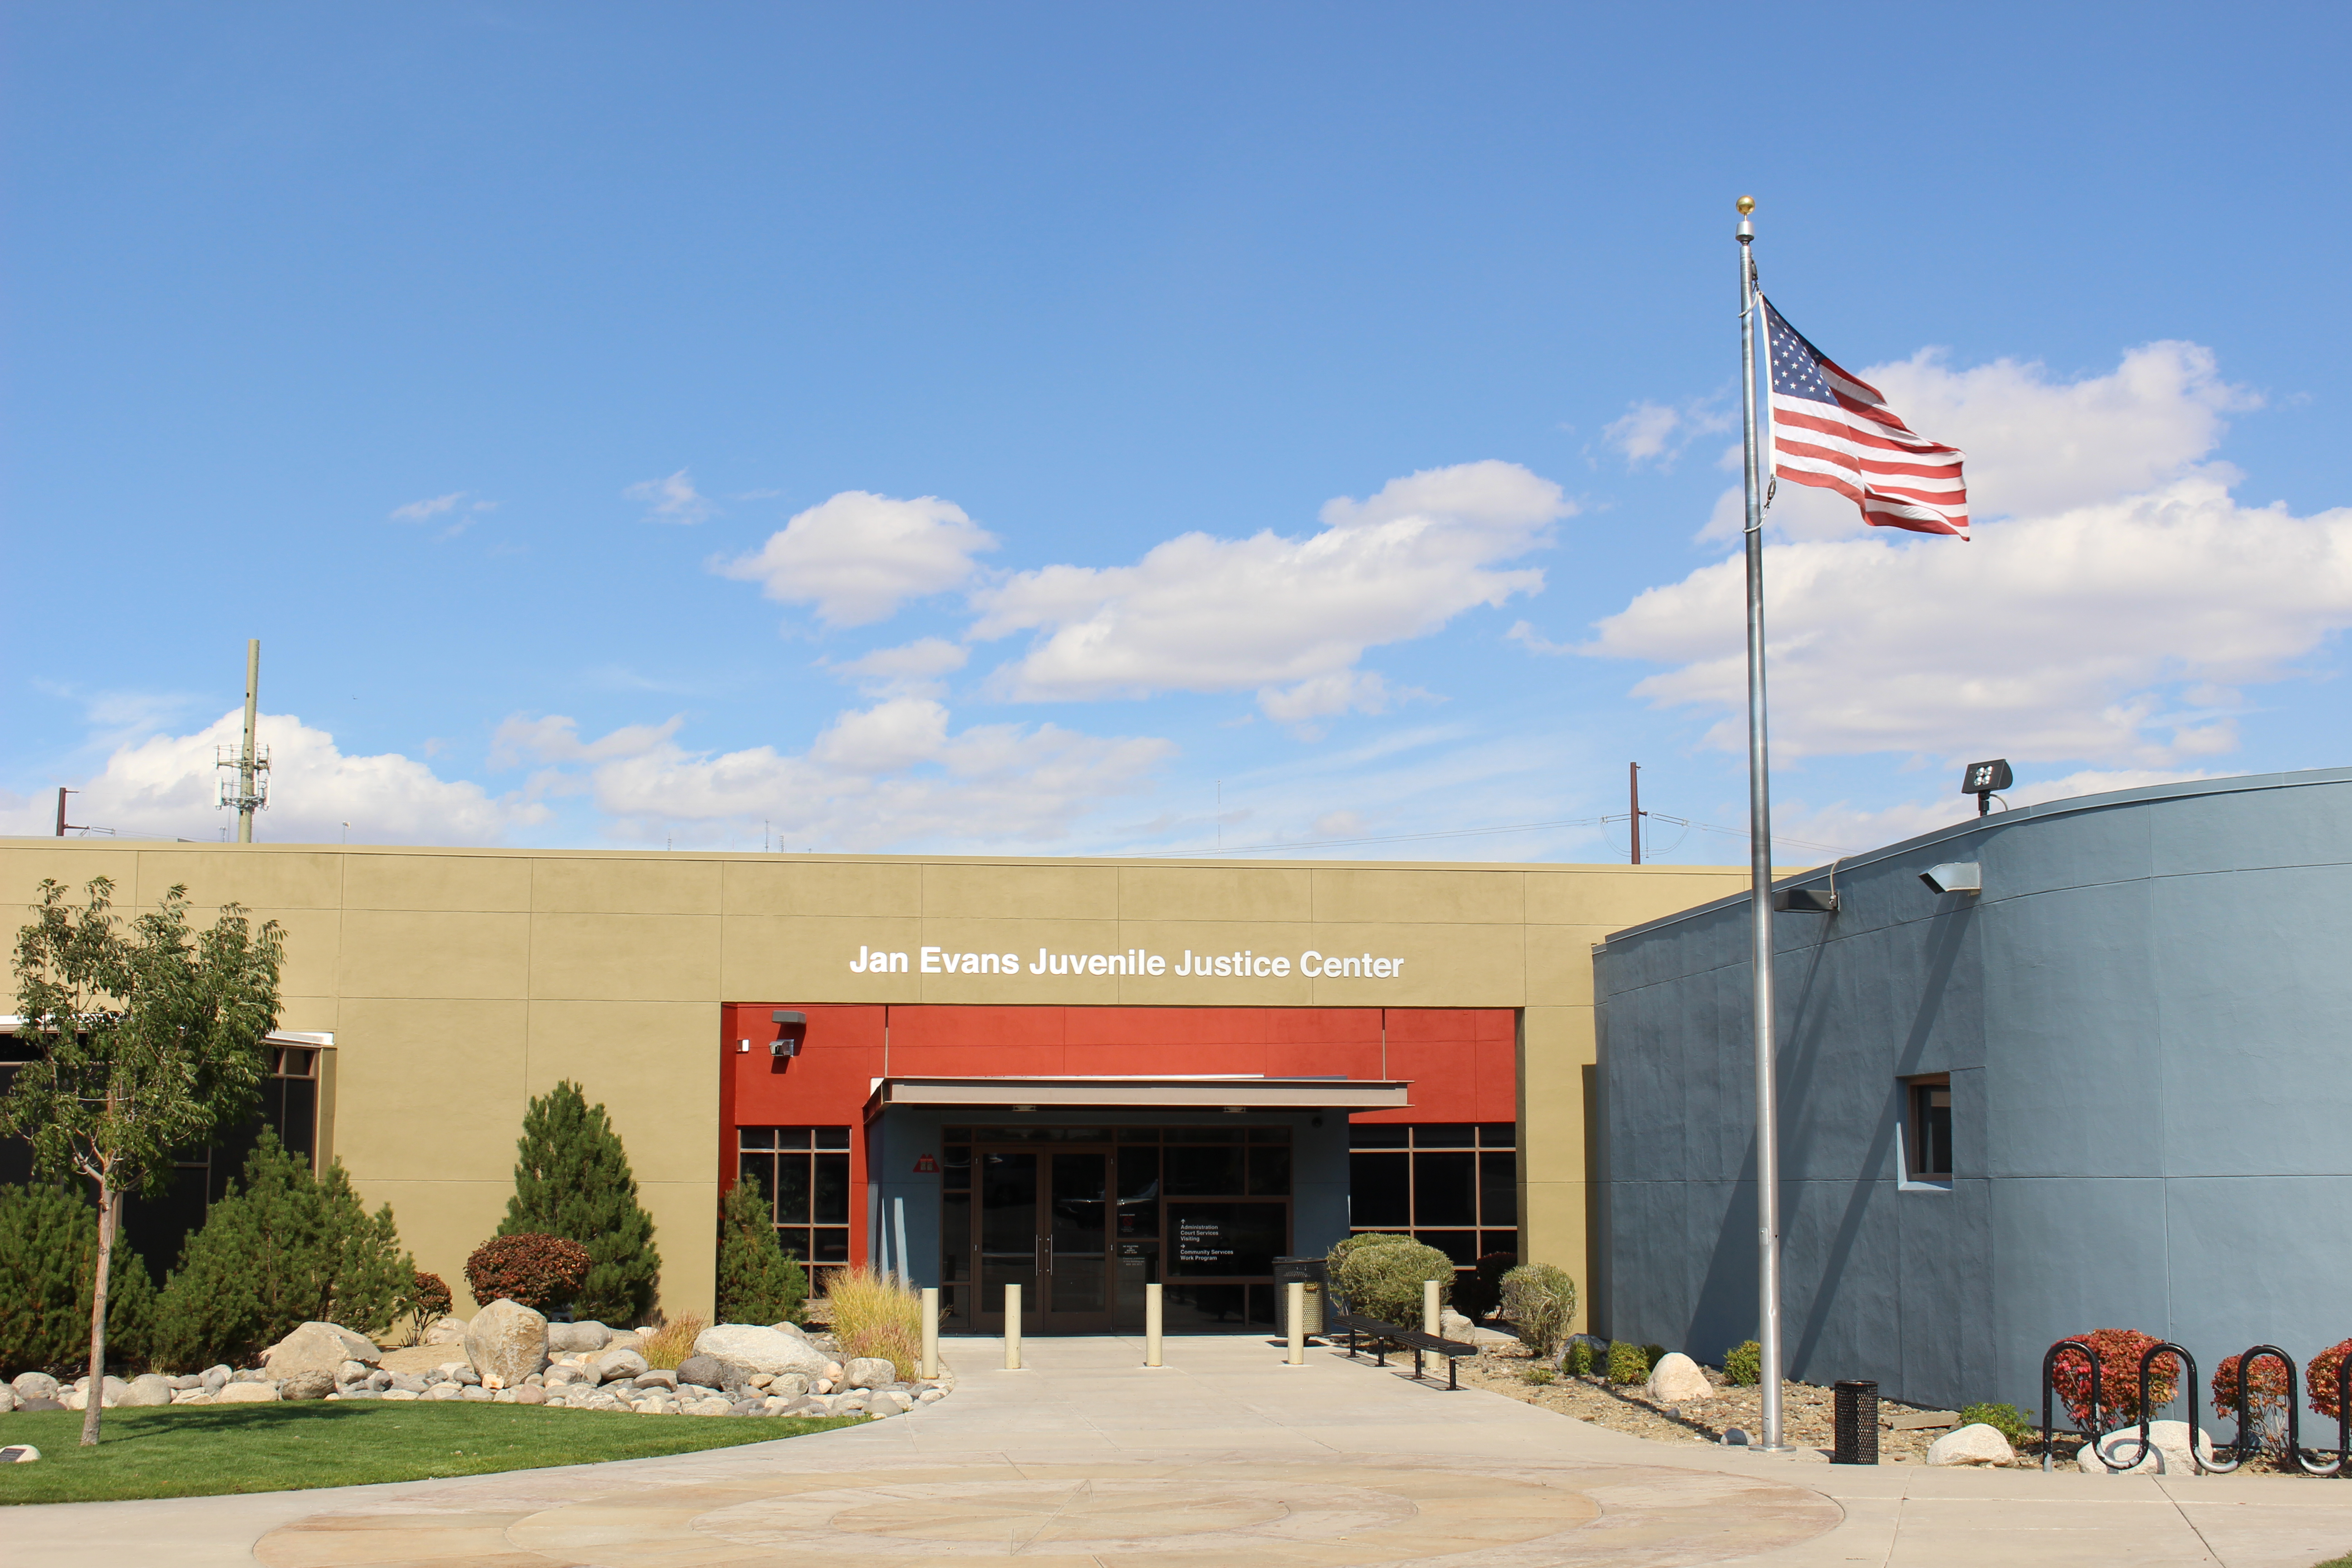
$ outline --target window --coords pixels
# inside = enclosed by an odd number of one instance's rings
[[[1351,1230],[1404,1232],[1448,1255],[1459,1269],[1470,1269],[1479,1257],[1493,1253],[1517,1254],[1517,1242],[1516,1128],[1514,1124],[1412,1124],[1357,1122],[1350,1125]]]
[[[767,1197],[781,1245],[803,1263],[846,1263],[849,1256],[850,1166],[848,1127],[739,1127],[738,1181],[754,1185]]]
[[[1907,1179],[1914,1183],[1948,1186],[1954,1172],[1951,1091],[1948,1073],[1906,1079],[1907,1107],[1904,1142]]]

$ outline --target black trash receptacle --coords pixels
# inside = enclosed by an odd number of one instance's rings
[[[1328,1264],[1325,1257],[1277,1257],[1274,1262],[1277,1325],[1286,1338],[1290,1326],[1287,1319],[1289,1293],[1287,1287],[1294,1282],[1304,1284],[1303,1333],[1311,1336],[1325,1333]]]
[[[1878,1384],[1873,1380],[1845,1380],[1833,1384],[1833,1435],[1832,1463],[1874,1466],[1879,1463]]]

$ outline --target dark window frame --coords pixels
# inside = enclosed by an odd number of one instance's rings
[[[1350,1131],[1351,1234],[1405,1234],[1448,1253],[1455,1261],[1457,1275],[1471,1272],[1477,1257],[1495,1251],[1519,1251],[1517,1123],[1411,1123],[1355,1121]],[[1472,1207],[1469,1224],[1443,1220],[1421,1213],[1423,1194],[1419,1163],[1423,1152],[1444,1156],[1448,1163],[1468,1155]],[[1353,1194],[1359,1186],[1358,1171],[1370,1172],[1367,1161],[1396,1162],[1406,1205],[1402,1217],[1361,1219],[1353,1211]],[[1496,1162],[1508,1160],[1507,1178],[1497,1181]]]
[[[1906,1183],[1913,1186],[1948,1188],[1954,1179],[1956,1165],[1950,1073],[1917,1075],[1903,1079],[1904,1160]]]
[[[846,1125],[763,1125],[737,1127],[736,1173],[739,1183],[756,1169],[767,1172],[761,1184],[781,1245],[805,1266],[842,1266],[849,1263],[853,1203],[850,1142],[854,1130]],[[779,1211],[788,1188],[781,1168],[785,1161],[796,1163],[798,1179],[788,1190],[797,1194],[796,1215],[788,1217]]]

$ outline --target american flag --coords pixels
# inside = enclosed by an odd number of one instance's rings
[[[1796,331],[1769,302],[1763,302],[1767,323],[1774,474],[1795,482],[1832,490],[1856,502],[1868,524],[1968,538],[1967,495],[1960,450],[1914,433],[1885,404],[1879,391],[1848,374]]]

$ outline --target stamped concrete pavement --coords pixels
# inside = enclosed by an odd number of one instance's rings
[[[1818,1455],[1772,1456],[1629,1438],[1477,1389],[1453,1393],[1318,1347],[1298,1369],[1261,1339],[1171,1339],[1163,1369],[1143,1369],[1139,1341],[1103,1336],[1029,1341],[1025,1371],[1003,1372],[994,1341],[949,1341],[961,1387],[950,1400],[859,1428],[677,1458],[436,1481],[244,1497],[18,1508],[0,1516],[0,1554],[13,1564],[136,1563],[143,1568],[261,1563],[268,1568],[484,1564],[496,1568],[750,1568],[1012,1557],[1046,1568],[1327,1568],[1443,1562],[1452,1568],[1531,1568],[1549,1564],[1696,1565],[2116,1564],[2303,1568],[2352,1548],[2352,1484],[2266,1477],[2120,1477],[1824,1465]],[[567,1419],[632,1419],[586,1411]]]

